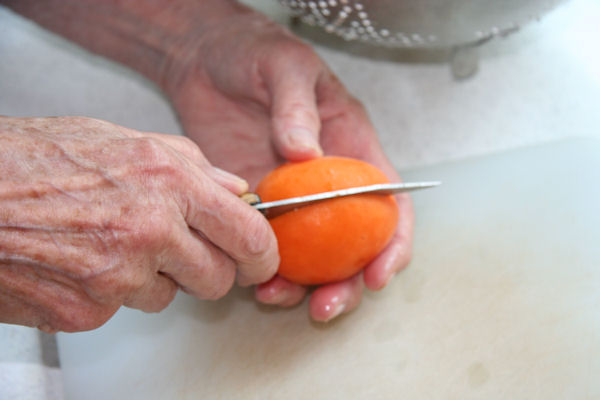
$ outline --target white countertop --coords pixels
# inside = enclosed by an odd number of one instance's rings
[[[480,48],[480,69],[474,77],[461,81],[454,80],[446,63],[441,61],[439,54],[369,49],[350,43],[339,49],[314,43],[318,52],[347,86],[367,107],[386,150],[400,170],[577,136],[600,136],[600,56],[597,41],[600,36],[600,3],[594,0],[573,0],[555,9],[541,20],[504,39],[497,39]],[[104,119],[133,128],[163,132],[180,133],[180,128],[168,104],[156,88],[133,72],[86,52],[22,19],[0,6],[0,114],[17,116],[66,115],[82,115]],[[49,339],[27,328],[0,326],[0,372],[4,378],[0,387],[0,398],[61,398],[61,391],[57,384],[60,373],[53,357],[48,358],[40,348],[51,348],[52,344],[39,345]],[[286,21],[282,10],[271,0],[246,0],[280,21]]]

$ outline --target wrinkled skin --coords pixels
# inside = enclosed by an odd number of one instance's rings
[[[392,181],[400,181],[399,177],[383,153],[374,130],[362,105],[354,99],[310,47],[301,42],[287,31],[256,13],[245,13],[231,17],[231,21],[210,26],[197,37],[189,37],[179,51],[178,64],[168,71],[169,83],[165,86],[187,135],[200,146],[212,164],[246,178],[252,187],[268,172],[286,160],[302,160],[317,157],[321,154],[347,156],[365,160],[381,168]],[[411,257],[413,214],[410,197],[400,194],[397,198],[401,216],[395,236],[387,248],[366,267],[363,274],[338,283],[319,287],[311,294],[310,313],[315,320],[325,321],[351,310],[359,304],[364,283],[370,290],[382,289],[395,273],[406,267]],[[270,281],[257,287],[256,296],[260,302],[285,306],[297,304],[308,292],[305,288],[276,277]]]
[[[252,187],[269,171],[286,160],[304,160],[324,154],[348,156],[365,160],[379,167],[394,181],[400,180],[382,151],[375,132],[362,105],[352,97],[310,47],[301,42],[286,30],[270,22],[263,16],[232,0],[47,0],[43,2],[32,0],[0,0],[13,9],[89,49],[124,64],[145,75],[164,90],[179,116],[186,134],[199,145],[208,160],[216,166],[244,177]],[[310,314],[315,320],[326,321],[359,305],[364,285],[373,291],[383,288],[394,274],[406,266],[411,258],[413,214],[410,198],[404,195],[397,197],[400,209],[400,219],[397,231],[390,245],[358,275],[345,281],[316,288],[310,297]],[[291,306],[301,301],[308,292],[305,288],[275,277],[268,282],[257,286],[256,297],[261,302],[283,306]]]
[[[190,139],[168,135],[138,132],[101,121],[83,118],[54,118],[24,119],[0,117],[0,247],[0,321],[37,327],[47,332],[88,330],[102,325],[122,305],[152,312],[160,311],[172,300],[178,288],[201,299],[215,299],[225,295],[237,276],[238,284],[247,285],[263,282],[273,276],[279,263],[275,237],[263,216],[238,198],[248,184],[239,178],[212,167]]]

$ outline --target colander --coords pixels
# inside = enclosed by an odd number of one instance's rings
[[[498,35],[505,35],[516,30],[525,23],[537,18],[555,6],[561,0],[279,0],[292,14],[308,24],[320,26],[326,31],[348,40],[356,40],[377,45],[396,47],[448,47],[481,42]]]

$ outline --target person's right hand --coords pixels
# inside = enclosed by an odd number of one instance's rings
[[[101,121],[84,118],[0,118],[0,321],[37,327],[47,332],[90,330],[102,325],[123,305],[149,312],[158,312],[170,303],[178,288],[202,299],[213,299],[223,296],[231,287],[237,274],[238,284],[249,285],[266,281],[275,274],[279,262],[276,240],[266,218],[237,197],[247,189],[246,181],[211,166],[194,143],[183,137],[139,132]]]

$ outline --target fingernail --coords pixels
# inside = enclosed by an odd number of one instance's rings
[[[326,311],[333,310],[331,313],[324,322],[328,322],[334,319],[343,313],[346,307],[346,304],[342,303],[334,305],[327,305],[325,308]]]
[[[274,287],[269,287],[266,295],[260,300],[267,304],[271,304],[278,305],[283,303],[288,297],[288,292]]]
[[[268,302],[270,304],[274,304],[278,305],[282,304],[287,300],[288,296],[286,292],[282,291],[281,291],[271,296],[273,297],[269,297]]]
[[[314,136],[309,130],[302,128],[295,128],[286,132],[286,134],[288,145],[292,150],[313,153],[314,156],[322,156],[323,152],[319,144],[316,140]]]
[[[222,181],[222,183],[229,185],[228,188],[237,194],[241,194],[248,191],[249,185],[246,180],[236,175],[224,170],[217,167],[212,167],[218,176]]]

